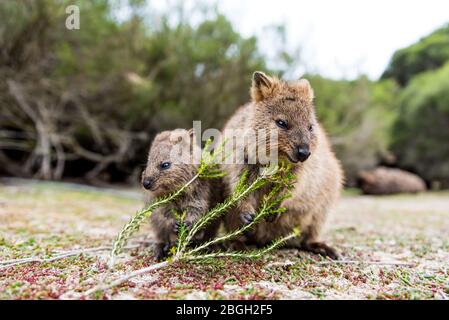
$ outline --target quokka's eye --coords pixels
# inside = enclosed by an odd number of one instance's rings
[[[279,119],[275,121],[277,126],[280,128],[285,129],[289,128],[288,127],[287,121],[281,120]]]
[[[169,168],[170,168],[171,164],[170,162],[165,162],[160,164],[160,169],[165,170]]]
[[[309,131],[312,131],[313,130],[313,126],[311,123],[308,128]]]

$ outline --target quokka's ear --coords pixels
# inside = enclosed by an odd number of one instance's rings
[[[189,143],[194,134],[194,132],[193,128],[188,130],[182,129],[176,129],[171,132],[170,133],[170,140],[173,144],[188,143]]]
[[[277,86],[277,79],[273,79],[273,78],[268,76],[264,73],[259,71],[254,72],[252,80],[251,95],[253,101],[258,102],[263,100],[271,94],[273,93],[273,89]]]
[[[308,80],[303,78],[296,81],[295,85],[299,95],[304,99],[310,103],[312,103],[314,98],[314,92]]]

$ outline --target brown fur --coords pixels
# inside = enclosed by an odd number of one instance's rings
[[[172,131],[166,131],[162,132],[156,136],[150,149],[146,168],[142,175],[142,182],[146,178],[151,178],[155,181],[153,186],[150,190],[146,190],[146,203],[150,202],[154,198],[173,192],[193,178],[196,174],[198,165],[194,163],[193,159],[190,155],[182,160],[186,163],[174,163],[170,156],[174,147],[189,140],[193,144],[193,148],[200,148],[193,142],[192,135],[193,132],[182,129],[177,129]],[[166,256],[170,247],[174,245],[177,239],[178,224],[172,211],[179,213],[186,212],[185,222],[188,227],[193,225],[203,214],[217,202],[216,194],[212,188],[209,180],[196,179],[183,194],[171,203],[154,211],[150,218],[151,224],[155,232],[157,243],[155,247],[155,257],[160,260]],[[195,241],[202,242],[215,236],[219,225],[219,220],[208,226],[204,231],[200,231],[195,237]],[[160,163],[171,161],[171,167],[166,170],[161,170]]]
[[[380,167],[370,171],[361,171],[358,176],[358,182],[364,194],[380,195],[402,193],[413,193],[425,191],[426,187],[424,181],[417,175],[398,169],[384,167]]]
[[[304,79],[293,82],[285,82],[256,71],[253,77],[253,84],[251,90],[252,102],[238,109],[225,126],[225,139],[227,129],[241,129],[256,130],[264,128],[278,131],[278,145],[269,147],[278,149],[280,159],[288,160],[293,163],[297,180],[294,185],[293,196],[280,205],[288,210],[273,222],[267,221],[259,224],[241,240],[248,244],[265,245],[275,239],[291,232],[293,227],[301,227],[301,237],[288,242],[288,246],[302,249],[329,256],[333,258],[338,258],[336,251],[319,240],[319,236],[331,208],[338,198],[342,184],[343,176],[340,165],[333,153],[326,134],[316,119],[313,101],[313,91],[308,81]],[[242,202],[231,212],[225,217],[225,227],[229,230],[233,230],[252,219],[263,196],[267,189],[257,191]],[[227,164],[222,167],[227,173],[224,180],[228,195],[232,193],[242,173],[246,169],[255,176],[259,169],[259,165],[239,164]],[[311,154],[307,161],[295,163],[294,151],[298,145],[305,145],[309,146]],[[288,130],[277,127],[275,120],[288,121]]]

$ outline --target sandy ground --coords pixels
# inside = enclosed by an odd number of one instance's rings
[[[343,197],[329,222],[325,238],[343,253],[343,262],[336,263],[313,255],[293,250],[279,250],[259,260],[239,260],[219,259],[206,263],[178,263],[158,271],[135,278],[115,288],[89,297],[97,299],[180,299],[218,299],[222,298],[241,299],[449,299],[449,192],[384,197],[348,196]],[[126,251],[120,258],[114,271],[107,270],[108,250],[81,254],[49,262],[34,262],[8,266],[7,260],[31,257],[48,258],[58,253],[78,249],[110,246],[115,236],[133,213],[141,207],[139,191],[102,190],[66,184],[17,182],[0,184],[0,299],[49,299],[68,298],[133,270],[154,264],[150,249],[144,246]],[[151,230],[145,225],[133,241],[151,241]]]

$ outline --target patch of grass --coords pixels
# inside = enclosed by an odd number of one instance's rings
[[[362,193],[361,189],[357,188],[344,188],[343,191],[343,196],[357,196],[362,194]]]
[[[320,264],[327,261],[317,256],[293,250],[279,250],[260,260],[213,259],[207,263],[179,263],[149,275],[137,278],[119,287],[97,295],[94,299],[111,299],[123,294],[142,299],[181,299],[188,297],[215,299],[279,299],[296,290],[316,299],[345,298],[370,299],[424,299],[449,298],[449,269],[447,263],[449,247],[449,213],[443,206],[449,207],[449,192],[434,192],[417,196],[358,197],[353,189],[344,193],[351,196],[342,199],[342,206],[338,207],[326,238],[342,252],[345,259],[363,261],[396,261],[413,263],[414,267],[362,264]],[[115,194],[60,188],[56,185],[0,186],[0,221],[0,260],[35,256],[47,257],[57,252],[79,248],[111,245],[114,236],[129,215],[141,206],[141,202]],[[106,271],[107,253],[96,253],[76,256],[47,263],[31,263],[0,270],[0,299],[57,299],[69,290],[83,292],[102,280]],[[156,263],[149,247],[128,251],[112,271],[118,275]],[[289,262],[294,264],[267,266],[271,263]],[[143,229],[141,235],[150,235],[148,229]],[[261,282],[273,285],[261,286]]]

